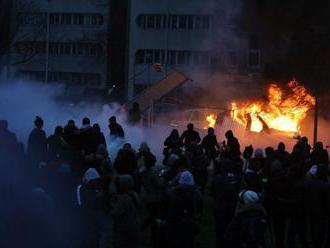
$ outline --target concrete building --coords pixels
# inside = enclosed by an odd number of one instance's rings
[[[106,87],[108,83],[108,39],[109,27],[108,23],[109,15],[109,4],[107,0],[35,0],[31,1],[16,1],[15,12],[15,21],[18,27],[15,31],[15,42],[10,54],[10,77],[41,81],[46,83],[61,82],[66,83],[69,92],[78,95],[88,88],[93,88],[98,89]]]
[[[132,0],[130,4],[130,15],[128,65],[127,92],[129,100],[138,92],[165,76],[173,68],[186,73],[195,80],[199,81],[218,72],[242,74],[257,73],[261,62],[261,57],[258,36],[254,34],[249,34],[239,29],[238,18],[242,10],[240,0],[166,0]]]

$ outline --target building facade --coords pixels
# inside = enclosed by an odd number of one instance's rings
[[[151,0],[132,0],[130,6],[130,17],[127,88],[129,99],[133,97],[137,92],[165,76],[173,68],[186,73],[193,79],[201,80],[216,72],[220,72],[246,74],[258,72],[261,61],[261,57],[258,36],[240,31],[238,20],[243,9],[240,0],[166,0],[159,1]]]
[[[107,87],[108,81],[108,39],[109,27],[108,23],[109,13],[109,4],[107,0],[35,0],[27,2],[21,1],[16,1],[15,12],[13,23],[16,23],[17,29],[15,32],[15,41],[10,53],[10,72],[9,74],[12,79],[25,79],[49,83],[62,82],[66,84],[68,90],[78,95],[88,88],[93,88],[98,89]]]

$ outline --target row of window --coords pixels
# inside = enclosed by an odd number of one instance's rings
[[[52,25],[103,25],[104,19],[101,14],[87,13],[49,13],[49,23]],[[26,25],[35,25],[46,24],[47,20],[47,13],[28,13],[24,12],[18,14],[18,20],[19,24]]]
[[[173,15],[151,14],[146,15],[139,15],[137,18],[137,22],[138,26],[144,29],[161,29],[178,30],[176,29],[184,30],[188,30],[199,29],[206,30],[210,29],[211,23],[211,15]]]
[[[151,64],[156,63],[177,65],[184,64],[206,65],[211,63],[210,55],[210,51],[194,51],[168,50],[168,51],[161,49],[140,49],[142,50],[137,50],[136,55],[136,64]]]
[[[65,83],[69,85],[99,85],[101,82],[101,77],[99,74],[93,73],[88,73],[66,72],[61,72],[51,71],[49,72],[48,73],[48,81],[51,82],[61,82]],[[19,71],[16,71],[15,76],[16,78],[34,81],[39,81],[43,82],[45,79],[45,71],[28,71],[23,70]]]
[[[181,65],[216,65],[221,63],[221,55],[208,51],[194,51],[174,50],[170,50],[166,51],[161,49],[141,49],[136,52],[135,56],[135,60],[136,64],[151,64],[158,63],[162,64]],[[248,50],[248,66],[252,67],[256,67],[260,65],[260,50]],[[238,65],[238,56],[236,51],[229,51],[227,54],[227,65],[235,67]]]
[[[72,42],[49,42],[49,54],[54,55],[74,55],[89,56],[93,56],[97,57],[102,55],[103,53],[102,49],[102,45],[98,43],[92,43]],[[16,42],[16,49],[22,52],[26,51],[30,53],[46,54],[46,42]]]

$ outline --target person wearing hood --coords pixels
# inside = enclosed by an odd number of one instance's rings
[[[63,136],[65,140],[72,148],[73,149],[78,150],[79,148],[79,130],[77,126],[76,125],[74,120],[69,120],[65,126],[64,125]]]
[[[134,175],[137,171],[137,160],[135,151],[133,150],[131,145],[127,143],[123,145],[122,149],[119,150],[116,158],[114,162],[114,167],[119,174],[124,175],[124,174],[128,174],[134,177]]]
[[[34,122],[35,127],[30,134],[28,139],[27,146],[27,155],[29,159],[29,160],[35,168],[39,167],[41,162],[45,162],[47,157],[47,139],[45,131],[43,129],[44,122],[42,118],[38,116],[37,116]]]
[[[239,193],[239,204],[234,217],[232,221],[228,227],[225,235],[226,243],[227,241],[226,247],[248,247],[250,248],[265,247],[265,234],[267,227],[267,216],[266,212],[261,203],[262,198],[260,194],[256,192],[249,190],[244,190]]]
[[[93,128],[90,124],[91,123],[89,118],[85,117],[82,121],[82,126],[79,131],[79,137],[81,148],[85,156],[86,155],[87,155],[95,153],[97,149],[97,145],[95,141],[96,138],[94,137],[96,136]]]
[[[163,201],[164,215],[167,226],[167,232],[165,236],[164,242],[167,241],[167,247],[176,248],[190,248],[194,247],[194,240],[199,231],[198,220],[202,211],[202,197],[200,192],[195,185],[193,175],[188,171],[183,171],[180,175],[177,186],[175,186],[166,192]]]
[[[110,137],[111,139],[115,139],[119,138],[124,139],[125,137],[125,133],[122,127],[117,121],[116,117],[114,116],[113,116],[109,119],[109,123]]]
[[[305,215],[307,215],[308,220],[310,224],[310,228],[313,247],[323,247],[325,242],[327,223],[325,216],[328,216],[329,206],[329,195],[328,172],[328,165],[314,165],[310,169],[306,178],[303,185],[303,204]]]
[[[104,144],[102,145],[107,146],[105,137],[98,123],[97,123],[93,125],[93,129],[95,134],[95,142],[97,145],[98,147],[100,144]]]
[[[172,153],[180,153],[180,151],[183,145],[180,135],[177,129],[173,129],[168,137],[165,139],[164,144],[165,147],[163,153],[166,157],[167,156]]]
[[[263,191],[263,187],[261,174],[264,167],[265,161],[262,149],[259,148],[255,150],[255,153],[254,158],[251,159],[248,167],[243,176],[243,185],[245,189],[247,189],[258,192],[262,192]]]
[[[64,157],[65,147],[67,144],[64,139],[63,136],[63,129],[61,126],[57,126],[55,129],[54,134],[48,137],[47,141],[48,145],[48,155],[47,157],[49,162],[53,162],[57,161],[60,162],[64,160]]]
[[[329,156],[328,152],[324,147],[322,142],[317,142],[311,154],[311,163],[315,165],[329,165]]]
[[[287,203],[287,194],[286,181],[285,168],[284,170],[283,165],[280,161],[276,160],[272,162],[270,169],[270,173],[266,187],[266,194],[265,205],[272,221],[273,228],[276,247],[280,248],[284,248],[285,234],[285,229],[282,227],[286,225],[287,219],[287,213],[286,209]]]
[[[240,172],[235,169],[235,164],[230,160],[226,161],[222,161],[222,170],[220,171],[214,176],[211,187],[211,196],[213,197],[214,205],[214,212],[216,231],[216,248],[222,248],[225,244],[225,239],[224,235],[227,228],[234,216],[237,203],[237,197],[241,183],[241,178],[239,174]]]
[[[134,179],[129,175],[122,175],[117,178],[116,182],[118,193],[117,198],[111,211],[110,210],[110,214],[113,219],[114,239],[114,248],[120,248],[124,247],[127,248],[134,248],[138,247],[140,235],[141,220],[142,206],[138,195],[133,191],[134,185]]]
[[[84,174],[82,179],[82,183],[76,188],[77,204],[80,211],[80,215],[83,220],[82,225],[83,232],[82,236],[81,243],[84,247],[101,247],[99,248],[107,247],[111,241],[110,224],[108,220],[107,221],[108,210],[109,212],[107,199],[108,193],[108,186],[110,183],[111,178],[101,177],[97,170],[93,168],[89,168]]]

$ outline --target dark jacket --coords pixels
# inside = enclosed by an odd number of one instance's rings
[[[115,124],[110,124],[109,126],[110,132],[110,136],[116,138],[124,138],[125,136],[124,130],[123,129],[121,125],[117,123]]]
[[[323,149],[321,150],[314,150],[311,154],[311,161],[312,165],[329,165],[329,156],[327,150]]]
[[[124,175],[124,174],[128,174],[133,176],[137,169],[137,160],[136,155],[134,152],[134,151],[122,149],[120,150],[119,150],[118,154],[114,162],[114,167],[118,173]]]
[[[85,152],[85,155],[91,154],[96,152],[97,150],[98,145],[96,142],[96,135],[94,129],[90,126],[82,128],[81,127],[79,134],[79,138],[81,146],[81,150],[82,148]]]
[[[218,143],[216,135],[212,134],[213,135],[207,134],[209,135],[205,136],[202,142],[202,146],[209,155],[209,153],[214,154],[216,152],[216,148],[218,148],[219,149],[220,147]]]
[[[35,164],[37,164],[41,162],[46,161],[47,153],[47,142],[46,133],[41,129],[36,128],[34,129],[33,129],[29,136],[28,140],[27,149],[27,154],[29,159]]]
[[[198,144],[201,140],[200,136],[198,132],[194,130],[186,130],[181,136],[181,140],[184,145],[188,145],[194,142]]]

